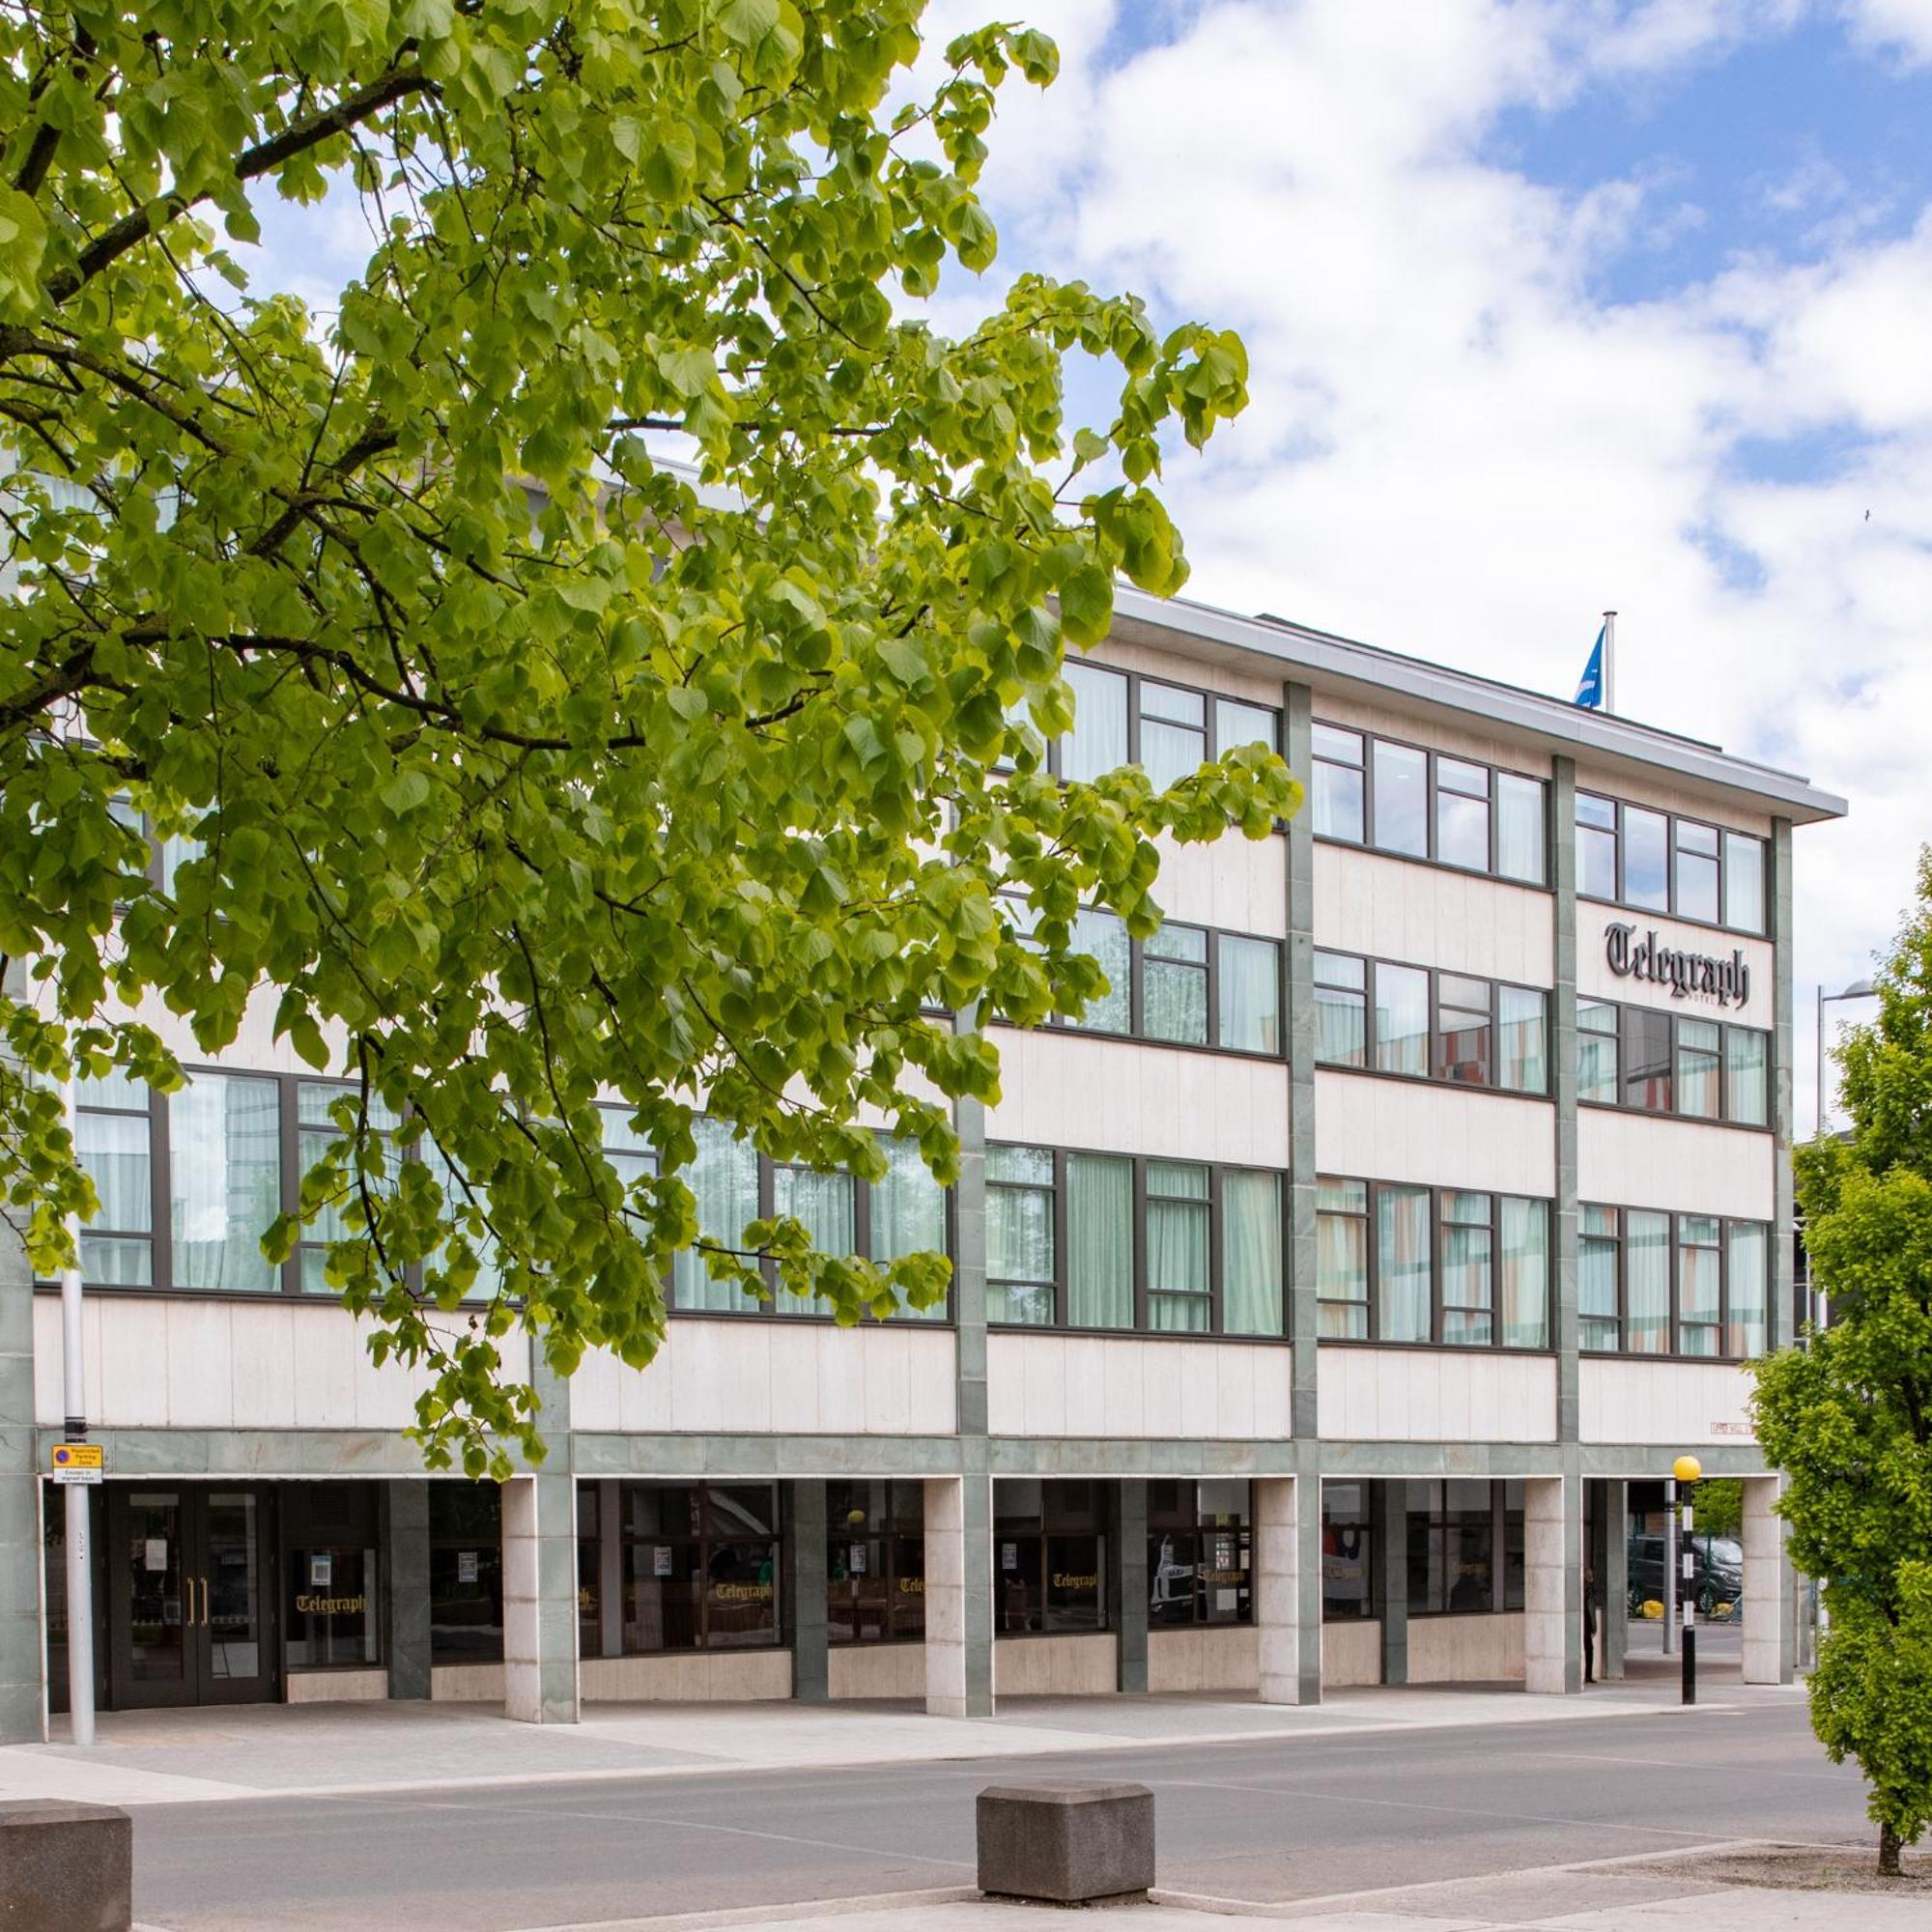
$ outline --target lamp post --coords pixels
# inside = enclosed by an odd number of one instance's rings
[[[1678,1540],[1682,1554],[1682,1579],[1679,1587],[1682,1606],[1682,1703],[1687,1706],[1695,1704],[1695,1642],[1694,1610],[1695,1553],[1690,1542],[1693,1525],[1693,1510],[1687,1496],[1678,1506],[1681,1533]],[[1702,1476],[1700,1460],[1688,1454],[1676,1459],[1671,1470],[1681,1495]]]
[[[1827,994],[1821,981],[1816,990],[1815,1025],[1815,1059],[1817,1078],[1816,1114],[1816,1133],[1823,1136],[1829,1117],[1825,1042],[1825,1009],[1826,1005],[1872,998],[1877,990],[1869,980],[1858,980],[1837,993]]]

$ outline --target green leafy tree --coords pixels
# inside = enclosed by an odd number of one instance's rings
[[[346,7],[194,0],[28,5],[0,12],[0,552],[15,592],[0,604],[0,954],[32,961],[33,984],[0,1009],[14,1071],[0,1074],[0,1195],[43,1270],[64,1258],[63,1214],[94,1209],[48,1083],[118,1066],[167,1090],[181,1069],[135,1006],[179,1014],[205,1054],[233,1043],[252,1002],[311,1065],[348,1073],[337,1137],[264,1245],[277,1259],[326,1206],[347,1218],[327,1276],[375,1324],[374,1349],[434,1366],[418,1427],[432,1461],[502,1467],[506,1444],[539,1454],[535,1399],[501,1347],[521,1327],[564,1374],[593,1346],[642,1366],[663,1337],[667,1264],[696,1243],[714,1277],[828,1298],[847,1322],[944,1293],[947,1263],[823,1255],[785,1218],[700,1237],[686,1174],[699,1107],[777,1159],[877,1176],[876,1121],[952,1178],[951,1097],[997,1094],[997,1054],[955,1011],[1025,1024],[1081,1009],[1105,982],[1073,937],[1085,902],[1152,930],[1158,837],[1264,836],[1299,795],[1276,754],[1248,747],[1157,793],[1137,770],[1065,785],[1047,775],[1043,745],[1071,721],[1061,654],[1108,631],[1117,574],[1165,595],[1185,579],[1179,539],[1151,484],[1169,436],[1197,445],[1245,400],[1239,341],[1197,325],[1158,331],[1140,302],[1024,273],[980,327],[949,341],[911,312],[947,269],[984,270],[996,240],[974,187],[1001,81],[1049,82],[1057,54],[1041,35],[995,25],[953,42],[929,97],[895,106],[921,43],[915,0],[369,0]],[[330,312],[251,289],[228,243],[256,238],[258,202],[313,203],[329,191],[358,199],[372,250]],[[1062,365],[1074,355],[1119,372],[1119,407],[1092,427],[1068,420]],[[602,1150],[600,1092],[657,1152],[657,1172],[623,1179]],[[660,431],[686,437],[698,478],[658,460]],[[150,865],[155,837],[196,841],[166,876]]]
[[[1757,1434],[1769,1460],[1788,1472],[1781,1505],[1798,1567],[1821,1581],[1830,1623],[1809,1686],[1813,1726],[1835,1761],[1855,1756],[1871,1785],[1870,1810],[1880,1829],[1880,1870],[1896,1875],[1901,1846],[1915,1843],[1932,1821],[1932,854],[1920,856],[1918,905],[1878,979],[1879,1016],[1848,1036],[1838,1054],[1851,1129],[1843,1139],[1821,1140],[1798,1151],[1799,1190],[1813,1274],[1830,1297],[1831,1325],[1758,1367]]]

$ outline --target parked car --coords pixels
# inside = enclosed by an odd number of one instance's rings
[[[1742,1601],[1744,1590],[1743,1547],[1733,1538],[1694,1535],[1691,1540],[1696,1560],[1692,1601],[1698,1615],[1708,1617]],[[1646,1601],[1665,1602],[1665,1538],[1655,1533],[1632,1536],[1628,1543],[1627,1576],[1630,1608],[1637,1611]]]

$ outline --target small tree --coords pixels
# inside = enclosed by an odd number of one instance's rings
[[[1832,1325],[1759,1365],[1754,1411],[1765,1455],[1788,1474],[1781,1505],[1798,1567],[1821,1581],[1830,1621],[1809,1689],[1813,1725],[1834,1761],[1855,1756],[1871,1785],[1870,1810],[1880,1829],[1880,1871],[1896,1876],[1901,1847],[1916,1842],[1932,1819],[1932,855],[1920,855],[1919,903],[1877,982],[1880,1011],[1875,1024],[1853,1031],[1838,1053],[1851,1133],[1798,1151],[1799,1188],[1814,1272],[1831,1293]]]

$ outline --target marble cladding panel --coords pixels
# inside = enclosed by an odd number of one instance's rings
[[[996,1639],[993,1648],[993,1676],[995,1696],[1112,1694],[1117,1689],[1118,1636],[1108,1634],[1046,1635]]]
[[[605,1351],[587,1355],[572,1381],[573,1426],[581,1432],[641,1434],[951,1435],[955,1429],[954,1337],[951,1328],[895,1322],[843,1329],[821,1321],[748,1316],[672,1321],[657,1359],[643,1371],[631,1370]]]
[[[1556,1364],[1553,1356],[1455,1349],[1386,1349],[1334,1346],[1320,1350],[1318,1411],[1321,1437],[1338,1440],[1552,1442],[1556,1435]]]
[[[1547,1101],[1420,1081],[1402,1081],[1324,1068],[1316,1074],[1316,1169],[1322,1174],[1502,1192],[1550,1200],[1555,1193],[1555,1143],[1552,1109]]]
[[[1519,1681],[1525,1677],[1524,1616],[1519,1612],[1481,1615],[1411,1617],[1407,1624],[1408,1681],[1412,1685],[1435,1682],[1474,1683]]]
[[[1004,1436],[1174,1439],[1287,1440],[1291,1434],[1292,1351],[1284,1346],[994,1330],[987,1336],[989,1434]]]
[[[987,1140],[1279,1169],[1289,1167],[1289,1074],[1283,1061],[1172,1049],[1153,1044],[1046,1031],[1024,1033],[1001,1030],[994,1037],[1001,1055],[1001,1099],[985,1113]]]
[[[1228,1691],[1253,1692],[1258,1689],[1260,1668],[1259,1631],[1250,1626],[1208,1626],[1195,1629],[1151,1631],[1148,1639],[1149,1692],[1155,1694]]]
[[[1782,1155],[1770,1134],[1631,1112],[1582,1107],[1577,1118],[1577,1187],[1579,1201],[1774,1221],[1777,1164]]]
[[[588,1660],[580,1664],[581,1694],[584,1702],[734,1702],[789,1700],[792,1690],[791,1651],[776,1649]]]
[[[1314,848],[1314,936],[1318,947],[1537,986],[1553,984],[1553,897],[1544,891],[1320,840]]]
[[[1578,1367],[1579,1437],[1583,1443],[1662,1445],[1684,1449],[1755,1441],[1747,1406],[1751,1385],[1747,1370],[1731,1365],[1662,1358],[1583,1356]]]

